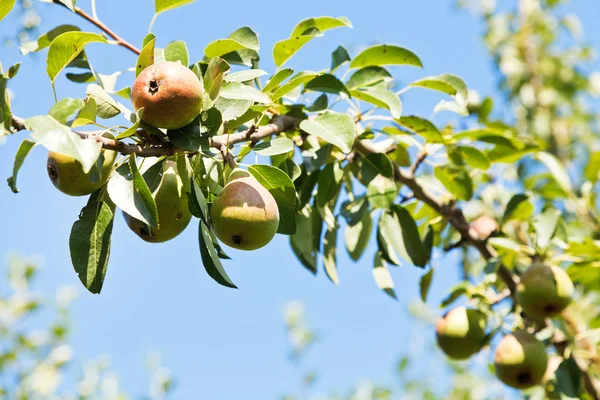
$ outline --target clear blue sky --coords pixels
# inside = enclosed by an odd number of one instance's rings
[[[240,290],[225,289],[208,278],[200,262],[195,222],[176,240],[158,245],[144,243],[128,230],[120,215],[116,218],[111,259],[102,295],[96,296],[84,292],[75,304],[72,343],[79,360],[108,352],[127,389],[142,392],[147,379],[144,362],[147,351],[157,349],[179,382],[175,398],[238,399],[255,400],[274,399],[297,385],[299,371],[287,358],[288,346],[281,315],[282,306],[291,299],[305,302],[312,323],[324,338],[310,353],[305,364],[322,372],[318,387],[322,391],[343,390],[363,376],[387,383],[392,380],[394,363],[416,343],[433,335],[432,330],[417,329],[405,306],[418,296],[418,281],[422,271],[409,266],[392,269],[400,301],[394,302],[378,290],[371,277],[373,243],[360,261],[354,265],[341,247],[339,251],[340,287],[333,286],[321,271],[316,278],[304,270],[290,252],[287,237],[279,236],[264,249],[249,253],[230,251],[234,259],[225,266]],[[446,72],[462,75],[470,86],[483,94],[492,94],[496,85],[489,57],[480,40],[482,25],[468,13],[454,11],[450,1],[378,0],[363,1],[309,0],[262,5],[257,2],[230,0],[226,2],[203,1],[160,15],[154,29],[161,47],[173,40],[186,39],[192,60],[201,59],[205,45],[246,24],[259,32],[263,70],[274,72],[271,54],[273,43],[287,36],[298,21],[309,16],[329,15],[350,17],[355,29],[337,29],[312,42],[288,63],[290,67],[317,70],[329,67],[331,53],[341,42],[354,54],[363,46],[375,42],[395,43],[413,49],[424,61],[425,71],[401,68],[394,72],[403,80]],[[79,284],[69,260],[68,234],[86,199],[67,197],[54,189],[45,173],[46,150],[36,147],[19,176],[20,194],[14,196],[6,186],[0,190],[0,256],[14,250],[24,254],[42,254],[46,261],[39,287],[47,294],[63,284]],[[22,117],[45,113],[54,103],[43,57],[25,57],[18,78],[10,83],[16,94],[13,111]],[[153,12],[153,1],[98,1],[98,15],[111,27],[133,43],[140,45]],[[121,48],[92,44],[87,53],[96,70],[105,74],[135,65],[135,56]],[[600,49],[599,3],[594,0],[580,0],[568,7],[582,18],[588,38]],[[436,261],[436,272],[429,303],[436,306],[450,284],[458,280],[458,270],[452,258]],[[59,23],[73,23],[88,31],[95,28],[58,7],[40,4],[44,32]],[[406,112],[428,116],[439,96],[417,91],[404,98]],[[19,137],[15,136],[0,148],[0,178],[9,177]],[[85,87],[59,78],[57,89],[59,97],[84,97]],[[16,49],[1,49],[0,60],[7,66],[21,59]],[[3,20],[0,33],[11,32],[15,23]],[[120,79],[119,87],[131,84],[132,74]]]

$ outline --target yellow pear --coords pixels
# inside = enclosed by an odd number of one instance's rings
[[[448,357],[458,360],[463,360],[468,358],[479,351],[483,346],[486,335],[485,330],[487,319],[484,313],[478,310],[468,309],[464,307],[458,307],[451,310],[436,322],[436,336],[438,345]]]
[[[279,212],[277,204],[273,196],[247,171],[237,168],[231,173],[228,182],[215,199],[211,209],[211,219],[216,235],[222,242],[231,247],[242,250],[253,250],[263,247],[271,241],[277,232],[279,221]]]
[[[153,243],[165,242],[174,238],[184,231],[191,219],[191,214],[188,208],[187,195],[182,182],[177,173],[177,165],[175,161],[168,159],[162,163],[163,173],[161,181],[153,193],[158,213],[159,228],[153,228],[123,212],[124,217],[129,228],[145,241]]]
[[[495,368],[497,377],[507,385],[517,389],[526,389],[540,384],[545,374],[548,363],[548,358],[544,344],[533,335],[523,331],[517,331],[512,334],[505,336],[498,345],[495,354]]]
[[[550,266],[540,262],[534,262],[523,275],[517,289],[517,300],[527,315],[536,318],[544,318],[556,316],[560,313],[568,306],[571,301],[574,289],[573,284],[570,278],[564,270],[556,266]]]
[[[47,161],[47,168],[48,174],[52,182],[57,189],[66,194],[73,196],[81,196],[88,195],[96,191],[106,184],[110,176],[116,157],[117,153],[110,150],[103,150],[104,160],[100,176],[97,182],[92,182],[91,177],[94,167],[87,173],[84,172],[81,163],[72,157],[53,152],[50,152]]]

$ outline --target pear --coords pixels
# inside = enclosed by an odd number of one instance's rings
[[[484,313],[478,310],[470,309],[463,307],[458,307],[451,310],[436,322],[436,336],[438,345],[448,357],[458,360],[463,360],[469,358],[480,350],[484,343],[486,335],[485,330],[487,319]]]
[[[136,111],[143,107],[144,112],[141,120],[156,127],[170,129],[177,129],[189,124],[199,115],[202,105],[203,87],[196,74],[187,67],[177,62],[163,62],[146,67],[139,75],[132,86],[131,95],[132,105]]]
[[[550,266],[540,262],[534,262],[523,275],[517,289],[517,300],[527,315],[536,318],[543,318],[552,317],[558,315],[568,306],[571,301],[574,289],[573,284],[570,278],[564,270],[556,266]]]
[[[155,243],[165,242],[174,238],[183,232],[188,225],[191,219],[191,214],[188,208],[187,196],[183,186],[182,180],[178,177],[177,170],[177,165],[175,161],[168,159],[162,163],[162,177],[160,183],[152,193],[155,201],[158,212],[158,218],[159,228],[148,227],[144,222],[138,220],[123,212],[123,215],[128,226],[134,232],[142,239],[148,242]]]
[[[91,194],[104,186],[110,177],[117,153],[110,150],[102,150],[104,158],[101,170],[101,175],[94,183],[91,176],[94,172],[95,166],[87,173],[84,172],[81,163],[72,157],[54,152],[50,152],[47,160],[47,169],[50,179],[56,188],[67,195],[76,196],[83,196]]]
[[[273,196],[247,171],[237,168],[231,174],[228,182],[215,199],[211,209],[211,219],[217,238],[230,247],[242,250],[253,250],[263,247],[271,241],[277,232],[279,221],[279,212],[277,204]]]
[[[526,389],[540,384],[545,374],[548,364],[548,358],[544,344],[533,335],[523,331],[517,331],[512,334],[505,336],[497,346],[495,354],[495,368],[497,377],[507,385],[517,389]]]

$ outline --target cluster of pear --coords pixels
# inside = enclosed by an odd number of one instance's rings
[[[211,211],[211,220],[218,238],[230,247],[243,250],[253,250],[264,246],[272,240],[277,231],[279,223],[279,211],[274,197],[246,170],[235,169],[231,174],[227,183],[215,199]],[[132,105],[136,111],[144,107],[142,121],[158,128],[176,130],[193,122],[201,111],[203,100],[203,86],[194,72],[177,62],[163,62],[146,67],[137,77],[132,87],[131,95]],[[178,175],[177,162],[172,158],[166,158],[160,165],[160,181],[152,192],[158,212],[159,228],[153,228],[124,212],[124,218],[129,228],[145,241],[155,243],[171,240],[184,231],[191,219],[186,192]],[[48,174],[54,186],[64,193],[73,196],[84,196],[94,193],[106,184],[113,170],[117,153],[109,150],[102,150],[103,163],[100,173],[95,169],[86,173],[80,162],[74,158],[50,151],[47,163]],[[149,169],[145,168],[144,177]]]
[[[548,361],[545,345],[532,334],[521,328],[503,337],[496,347],[494,361],[496,377],[505,384],[517,389],[527,389],[542,383],[546,373]],[[537,261],[532,264],[523,275],[517,289],[517,301],[528,318],[543,319],[560,314],[570,303],[574,289],[571,279],[561,268]],[[438,320],[436,326],[436,336],[438,345],[449,358],[457,360],[465,360],[477,353],[491,340],[492,334],[487,333],[488,317],[483,311],[460,306],[451,310]]]

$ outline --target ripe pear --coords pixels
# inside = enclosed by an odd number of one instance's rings
[[[510,335],[505,336],[498,345],[495,354],[495,368],[497,377],[507,385],[517,389],[526,389],[540,384],[545,374],[548,364],[548,358],[544,344],[533,335],[523,331],[517,331]]]
[[[231,247],[242,250],[253,250],[263,247],[271,241],[277,232],[279,221],[279,212],[277,204],[273,196],[247,171],[237,168],[231,173],[228,182],[215,199],[211,209],[211,219],[216,235],[222,242]]]
[[[162,165],[163,171],[162,180],[152,194],[153,194],[158,212],[158,218],[159,228],[153,228],[123,212],[123,215],[128,226],[133,231],[142,239],[148,242],[155,243],[165,242],[174,238],[184,231],[191,219],[191,214],[188,208],[187,196],[182,181],[177,174],[177,165],[175,161],[168,159]]]
[[[92,176],[95,166],[87,173],[84,172],[81,163],[72,157],[53,152],[50,152],[47,161],[47,170],[51,181],[57,189],[66,194],[73,196],[81,196],[88,195],[96,191],[106,184],[110,176],[117,154],[116,152],[109,150],[102,150],[104,158],[100,176],[97,182],[92,182]]]
[[[540,262],[534,262],[523,275],[517,289],[517,300],[527,315],[536,318],[544,318],[556,316],[564,310],[570,303],[574,289],[573,284],[570,278],[564,270],[556,266],[550,266]]]
[[[143,70],[136,79],[132,87],[131,94],[132,105],[136,111],[143,107],[144,111],[142,119],[149,124],[160,128],[177,129],[189,124],[199,115],[202,105],[203,87],[195,73],[185,66],[177,62],[163,62],[149,66]]]
[[[485,330],[487,319],[484,313],[478,310],[470,309],[463,307],[458,307],[451,310],[436,322],[436,336],[438,345],[448,357],[458,360],[463,360],[469,358],[480,350],[483,346],[486,335]]]

